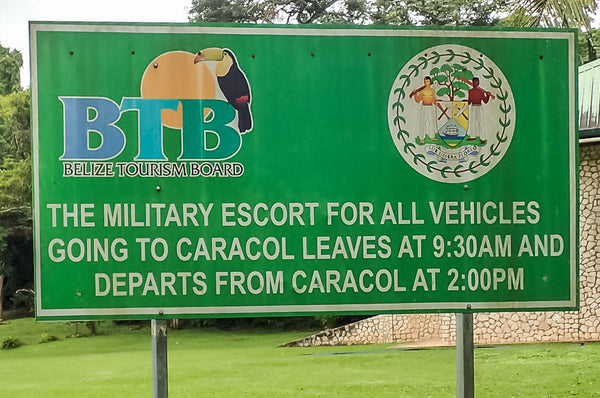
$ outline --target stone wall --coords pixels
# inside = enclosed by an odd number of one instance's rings
[[[474,344],[492,344],[546,342],[564,342],[600,340],[600,266],[599,261],[600,249],[600,144],[580,145],[580,312],[518,312],[478,313],[474,314]],[[375,316],[337,329],[325,331],[290,344],[303,346],[316,345],[342,345],[376,343],[433,342],[440,345],[454,345],[456,334],[455,314],[396,314]]]

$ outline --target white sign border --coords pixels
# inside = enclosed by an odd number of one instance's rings
[[[440,30],[384,28],[379,29],[365,28],[356,29],[281,27],[249,27],[201,26],[186,24],[129,24],[57,22],[31,21],[30,26],[31,93],[31,117],[33,173],[34,262],[36,315],[38,319],[47,318],[76,317],[145,316],[162,314],[169,315],[234,314],[278,314],[328,312],[374,312],[381,311],[392,312],[415,311],[442,312],[465,311],[469,305],[471,310],[509,310],[572,309],[578,306],[578,203],[578,136],[576,103],[577,99],[576,35],[573,31],[547,30],[516,31],[510,30],[462,30],[456,29]],[[42,306],[40,229],[39,162],[39,140],[37,61],[37,32],[84,32],[189,34],[272,35],[297,36],[351,36],[436,37],[515,39],[537,39],[568,40],[569,79],[569,178],[571,199],[570,208],[570,300],[556,301],[473,302],[412,303],[382,304],[254,306],[233,307],[115,308],[63,309],[47,309]]]

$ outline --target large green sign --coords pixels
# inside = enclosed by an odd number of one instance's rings
[[[36,306],[38,319],[264,316],[297,314],[576,309],[578,304],[576,69],[576,34],[572,31],[435,30],[217,26],[31,23],[34,177]]]

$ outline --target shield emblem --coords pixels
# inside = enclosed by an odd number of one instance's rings
[[[437,130],[440,137],[449,147],[455,147],[459,145],[466,136],[468,128],[468,101],[437,101],[436,106],[437,104],[438,125],[442,126]]]

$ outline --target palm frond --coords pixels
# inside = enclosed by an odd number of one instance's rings
[[[512,14],[507,18],[506,22],[512,26],[531,27],[537,26],[548,27],[578,28],[587,30],[591,29],[591,16],[596,12],[596,4],[595,0],[515,0],[511,2]]]

